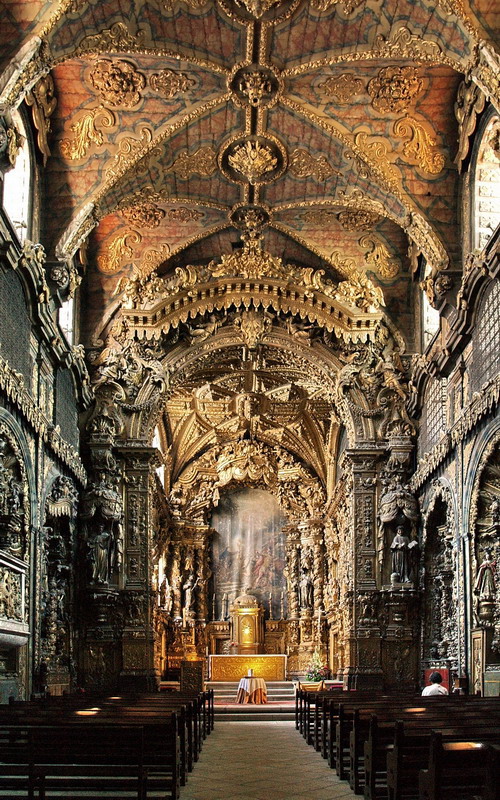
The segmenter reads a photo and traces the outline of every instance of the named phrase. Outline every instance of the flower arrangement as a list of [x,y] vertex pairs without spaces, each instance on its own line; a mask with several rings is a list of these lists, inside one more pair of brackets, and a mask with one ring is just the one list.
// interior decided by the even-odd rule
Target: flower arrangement
[[329,670],[327,666],[323,664],[321,656],[317,648],[315,649],[311,661],[306,670],[306,679],[313,681],[320,681],[328,678]]

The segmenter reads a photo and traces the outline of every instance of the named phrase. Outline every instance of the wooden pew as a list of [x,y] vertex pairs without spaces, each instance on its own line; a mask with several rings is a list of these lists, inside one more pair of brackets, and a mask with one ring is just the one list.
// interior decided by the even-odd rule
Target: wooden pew
[[[213,691],[198,695],[175,693],[171,695],[149,694],[109,696],[98,693],[81,694],[55,698],[47,698],[34,702],[17,702],[6,707],[0,707],[0,721],[13,721],[35,717],[35,721],[76,718],[87,713],[85,709],[96,707],[97,712],[88,711],[88,715],[93,715],[104,721],[128,723],[140,723],[148,726],[162,719],[173,711],[177,711],[180,742],[181,776],[181,786],[186,783],[188,771],[192,769],[201,749],[203,733],[211,731],[212,725],[210,718],[213,705]],[[203,719],[203,709],[205,709],[205,725]]]
[[485,743],[472,741],[444,742],[441,732],[433,732],[431,740],[428,768],[419,772],[419,800],[474,800],[485,797],[494,790],[498,791],[498,787],[491,784],[492,777],[491,768],[492,761],[498,754]]
[[170,721],[166,737],[167,727],[164,723],[153,738],[151,727],[147,733],[142,725],[132,725],[73,722],[69,724],[32,724],[17,726],[0,726],[0,797],[12,798],[12,792],[26,792],[28,798],[45,797],[45,793],[56,791],[69,800],[75,792],[89,800],[122,800],[124,793],[132,793],[140,800],[147,800],[151,793],[179,800],[179,775],[178,742],[174,716]]

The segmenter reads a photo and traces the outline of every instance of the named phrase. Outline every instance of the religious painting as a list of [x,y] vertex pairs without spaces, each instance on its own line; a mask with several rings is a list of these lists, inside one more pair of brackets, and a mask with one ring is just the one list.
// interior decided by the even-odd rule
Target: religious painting
[[213,606],[215,618],[225,618],[234,599],[245,592],[253,594],[264,607],[268,616],[275,619],[286,616],[285,535],[282,530],[286,520],[274,495],[259,489],[245,489],[222,494],[217,508],[213,512],[210,525],[214,529],[212,557],[213,569]]

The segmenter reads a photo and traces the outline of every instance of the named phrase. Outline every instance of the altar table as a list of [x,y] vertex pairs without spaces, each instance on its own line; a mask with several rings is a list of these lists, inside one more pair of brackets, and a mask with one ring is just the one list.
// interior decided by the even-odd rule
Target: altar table
[[266,681],[286,681],[286,670],[287,656],[283,654],[266,655],[262,654],[252,655],[234,655],[212,654],[209,658],[209,673],[211,681],[237,682],[242,675],[247,675],[250,669]]
[[252,677],[242,677],[239,683],[236,702],[240,704],[263,704],[267,703],[267,688],[264,679]]

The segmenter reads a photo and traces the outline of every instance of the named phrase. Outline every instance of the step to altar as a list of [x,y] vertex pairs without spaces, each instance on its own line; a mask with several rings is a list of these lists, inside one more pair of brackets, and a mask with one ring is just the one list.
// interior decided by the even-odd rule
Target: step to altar
[[[286,681],[280,682],[271,682],[266,682],[268,704],[282,703],[287,704],[291,704],[295,702],[295,683]],[[206,687],[214,690],[214,700],[215,706],[235,704],[238,687],[238,682],[207,682]]]

